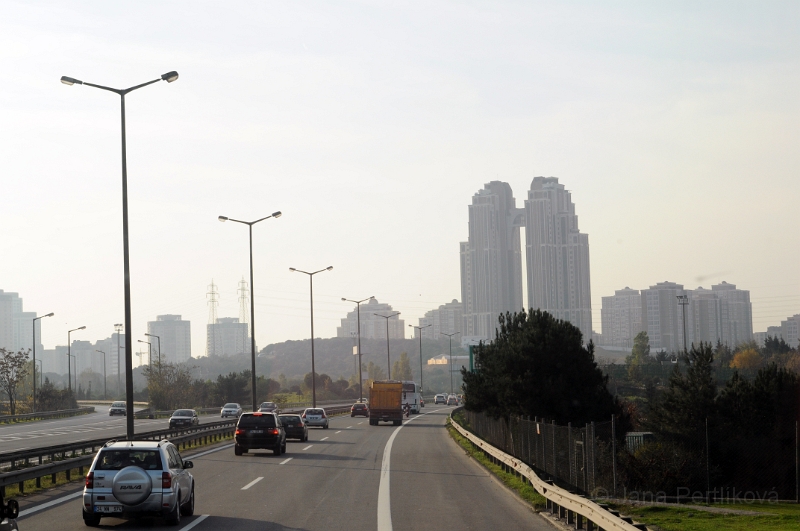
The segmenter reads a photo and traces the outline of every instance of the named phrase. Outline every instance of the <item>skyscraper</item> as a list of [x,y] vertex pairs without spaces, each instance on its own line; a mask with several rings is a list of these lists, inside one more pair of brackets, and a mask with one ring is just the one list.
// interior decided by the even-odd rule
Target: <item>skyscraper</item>
[[[180,363],[188,361],[191,356],[191,341],[190,322],[181,319],[181,315],[158,315],[155,321],[148,322],[148,334],[160,337],[161,358],[162,362]],[[153,357],[157,359],[158,340],[151,338],[153,342]],[[250,338],[246,331],[242,334],[245,341]]]
[[570,192],[554,177],[534,177],[525,203],[528,306],[533,309],[540,309],[548,312],[557,318],[568,321],[580,329],[585,342],[590,341],[592,329],[588,235],[579,231],[578,220]]
[[[404,321],[399,315],[385,319],[376,315],[377,314],[389,316],[397,312],[390,304],[378,302],[376,298],[372,297],[366,303],[361,305],[360,314],[361,339],[385,339],[387,323],[390,339],[405,339]],[[358,332],[358,320],[357,309],[353,309],[341,321],[341,326],[337,327],[337,337],[355,337]]]
[[476,193],[469,208],[469,241],[460,243],[461,281],[462,300],[464,308],[462,332],[464,336],[494,339],[499,315],[506,312],[517,312],[522,310],[522,280],[521,267],[520,228],[523,224],[524,211],[517,209],[515,199],[508,183],[493,180]]
[[602,304],[601,317],[603,346],[627,348],[632,348],[634,340],[637,334],[644,330],[642,322],[642,300],[639,290],[631,289],[627,287],[621,290],[616,290],[613,296],[602,297]]

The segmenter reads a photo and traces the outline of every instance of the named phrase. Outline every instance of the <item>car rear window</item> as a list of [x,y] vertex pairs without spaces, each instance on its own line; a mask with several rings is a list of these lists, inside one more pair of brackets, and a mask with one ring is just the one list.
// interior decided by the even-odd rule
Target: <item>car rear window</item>
[[237,409],[238,408],[238,404],[233,403],[229,403],[222,406],[225,408],[233,409]]
[[191,410],[176,410],[173,414],[173,416],[188,417],[194,416],[193,415],[193,411]]
[[272,415],[243,415],[240,419],[238,425],[239,428],[263,428],[261,427],[271,428],[276,427],[275,417]]
[[274,408],[275,406],[275,404],[271,402],[266,402],[261,405],[262,408]]
[[298,415],[281,415],[280,418],[282,422],[287,422],[292,423],[301,421],[301,417]]
[[95,470],[120,470],[128,466],[137,466],[146,470],[159,470],[163,467],[159,450],[113,449],[106,449],[101,451]]
[[363,404],[354,404],[353,408],[356,409],[363,409],[367,407]]
[[321,409],[308,409],[306,412],[306,414],[315,415],[321,415],[323,414],[323,410]]
[[114,402],[111,407],[117,408],[124,407],[126,406],[125,402]]

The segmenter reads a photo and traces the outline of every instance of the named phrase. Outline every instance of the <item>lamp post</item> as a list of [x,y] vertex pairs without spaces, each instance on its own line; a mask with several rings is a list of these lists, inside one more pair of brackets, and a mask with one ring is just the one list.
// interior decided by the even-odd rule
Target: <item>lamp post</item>
[[[50,313],[33,319],[32,327],[33,331],[33,386],[32,400],[33,402],[33,412],[36,412],[36,335],[35,333],[36,321],[41,319],[45,317],[50,317],[54,315],[54,313]],[[41,329],[41,322],[40,327]]]
[[386,329],[387,351],[387,375],[388,373],[387,379],[391,380],[391,364],[390,359],[389,336],[389,330],[388,323],[390,318],[395,316],[400,315],[401,312],[396,312],[387,316],[375,313],[376,316],[383,317],[386,321]]
[[126,434],[128,440],[132,440],[134,436],[133,389],[131,333],[131,308],[128,224],[127,175],[126,144],[125,107],[125,96],[132,91],[163,80],[172,83],[179,78],[177,71],[170,71],[159,78],[125,89],[116,89],[85,82],[65,76],[61,76],[61,82],[70,86],[75,84],[88,86],[112,92],[119,95],[121,99],[121,151],[122,173],[122,202],[123,248],[125,322],[126,340],[125,347],[126,351],[125,361],[126,365]]
[[423,396],[423,377],[422,373],[423,369],[422,356],[422,330],[433,325],[429,324],[424,326],[416,326],[409,324],[409,326],[419,331],[419,347],[420,369],[420,395]]
[[[73,361],[75,362],[76,370],[77,373],[77,369],[76,356],[68,353],[68,365],[70,369],[71,369]],[[68,377],[70,386],[70,390],[71,388],[72,378],[71,373]],[[77,374],[75,374],[76,392],[77,394]]]
[[363,402],[363,393],[362,384],[363,380],[362,373],[362,367],[360,335],[360,303],[370,300],[375,297],[369,297],[359,301],[342,298],[342,301],[352,302],[357,304],[357,311],[358,345],[357,351],[358,357],[358,365],[359,387],[359,396],[360,394],[359,402]]
[[454,394],[453,383],[453,378],[452,355],[452,336],[456,335],[461,333],[460,332],[456,332],[448,334],[441,332],[439,333],[449,337],[449,367],[450,371],[451,389],[451,393],[449,394]]
[[70,358],[71,354],[71,331],[84,330],[87,326],[83,326],[78,328],[74,329],[68,331],[68,354],[67,352],[68,358],[68,381],[69,391],[72,391],[71,381],[72,383]]
[[154,337],[158,340],[157,341],[158,361],[159,373],[161,372],[161,363],[160,342],[160,338],[161,337],[147,333],[143,334],[148,337]]
[[678,303],[682,307],[683,327],[683,334],[684,352],[687,352],[686,324],[686,307],[689,303],[687,295],[677,295]]
[[311,333],[311,346],[312,368],[312,407],[316,408],[316,378],[315,369],[314,346],[314,332],[313,309],[313,276],[319,273],[332,270],[334,266],[328,266],[327,268],[312,272],[308,272],[291,267],[289,268],[290,272],[298,272],[303,273],[309,276],[310,286],[310,311]]
[[117,334],[118,341],[117,344],[117,375],[118,383],[117,394],[120,395],[121,393],[121,379],[120,347],[120,337],[123,326],[122,324],[115,324],[114,327]]
[[149,366],[151,375],[152,377],[152,360],[151,343],[146,341],[140,340],[136,340],[140,343],[143,343],[148,344],[148,352]]
[[103,354],[104,358],[103,357],[104,365],[104,400],[107,400],[107,385],[106,364],[106,354],[105,352],[100,350],[96,350],[96,352]]
[[40,386],[41,388],[43,377],[43,363],[41,359],[36,362],[34,362],[39,364],[40,371],[39,374]]
[[218,216],[219,222],[231,221],[247,225],[249,229],[250,270],[250,285],[251,299],[250,303],[251,317],[250,327],[251,343],[251,376],[252,398],[252,411],[258,411],[256,381],[255,354],[254,311],[254,303],[253,268],[252,235],[252,229],[254,224],[272,218],[278,218],[282,216],[282,211],[277,211],[272,214],[263,218],[250,222],[238,220],[224,216]]

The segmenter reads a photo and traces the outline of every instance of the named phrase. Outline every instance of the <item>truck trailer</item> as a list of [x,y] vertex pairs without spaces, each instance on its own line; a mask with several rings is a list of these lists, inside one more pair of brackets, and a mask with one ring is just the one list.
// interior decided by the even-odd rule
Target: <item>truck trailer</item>
[[389,380],[383,381],[374,381],[370,388],[369,411],[369,419],[370,425],[378,425],[379,421],[391,422],[395,425],[401,425],[403,417],[402,401],[403,385],[401,381]]

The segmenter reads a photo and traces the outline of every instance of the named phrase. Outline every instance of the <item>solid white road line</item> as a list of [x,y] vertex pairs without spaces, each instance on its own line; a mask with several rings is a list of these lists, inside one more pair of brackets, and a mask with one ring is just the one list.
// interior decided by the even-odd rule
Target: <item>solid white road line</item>
[[320,440],[322,441],[329,439],[327,438],[329,437],[325,437]]
[[314,445],[308,445],[307,447],[303,448],[303,451],[307,450],[313,446]]
[[294,458],[291,457],[286,459],[280,463],[279,464],[279,465],[283,465],[287,463]]
[[432,411],[427,413],[416,416],[407,420],[395,429],[388,440],[384,449],[381,468],[381,475],[379,485],[377,513],[377,527],[378,531],[392,531],[390,487],[390,459],[393,442],[399,431],[409,422],[436,411]]
[[246,490],[248,489],[263,479],[265,479],[263,477],[259,477],[254,480],[243,487],[242,486],[241,490]]
[[83,494],[83,490],[72,493],[68,495],[62,497],[43,504],[32,507],[19,512],[19,518],[21,518],[59,504],[72,499],[79,497]]
[[204,520],[210,516],[207,514],[205,514],[194,520],[190,523],[181,529],[181,531],[188,531],[196,526]]

